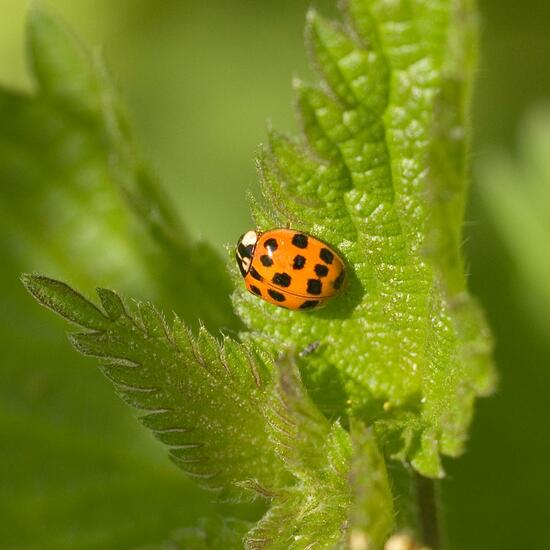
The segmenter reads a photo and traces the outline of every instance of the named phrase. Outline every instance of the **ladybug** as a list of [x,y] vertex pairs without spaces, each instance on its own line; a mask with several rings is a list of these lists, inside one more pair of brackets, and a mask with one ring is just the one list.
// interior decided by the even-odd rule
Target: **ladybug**
[[320,307],[341,290],[345,279],[345,267],[342,260],[333,249],[318,239],[302,232],[288,229],[275,229],[265,232],[249,231],[242,235],[237,243],[236,260],[248,290],[271,304],[293,310],[306,310]]

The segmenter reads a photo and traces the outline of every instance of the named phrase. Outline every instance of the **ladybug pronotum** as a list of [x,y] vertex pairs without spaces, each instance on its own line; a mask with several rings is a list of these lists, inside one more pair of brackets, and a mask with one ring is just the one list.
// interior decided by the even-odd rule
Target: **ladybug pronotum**
[[263,233],[251,230],[241,236],[237,244],[236,260],[248,290],[271,304],[293,310],[306,310],[320,307],[341,290],[345,279],[345,266],[340,257],[327,245],[318,239],[304,233],[288,229],[274,229]]

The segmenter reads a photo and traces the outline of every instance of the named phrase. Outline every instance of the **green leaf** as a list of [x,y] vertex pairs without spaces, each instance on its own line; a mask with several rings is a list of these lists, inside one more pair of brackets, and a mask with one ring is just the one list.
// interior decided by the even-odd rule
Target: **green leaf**
[[445,0],[384,3],[380,0],[349,0],[344,7],[345,24],[329,22],[312,11],[308,18],[307,39],[313,62],[322,77],[321,87],[295,82],[295,94],[304,136],[293,138],[270,132],[269,145],[258,160],[264,196],[270,208],[253,206],[260,229],[287,225],[311,233],[338,250],[347,263],[349,284],[346,293],[319,311],[305,313],[280,310],[245,292],[242,284],[234,296],[235,308],[250,330],[246,338],[268,350],[303,350],[316,341],[320,347],[300,362],[304,377],[319,407],[329,416],[349,413],[372,425],[391,456],[409,460],[419,472],[429,476],[443,476],[440,453],[455,457],[463,451],[476,397],[490,393],[494,385],[490,337],[481,311],[467,291],[461,248],[461,231],[467,187],[468,107],[475,53],[475,11],[472,5]]
[[[106,330],[110,324],[108,319],[97,307],[80,295],[76,293],[65,284],[48,278],[36,275],[32,276],[24,274],[22,277],[22,281],[25,286],[34,297],[38,301],[47,307],[73,323],[92,330]],[[114,308],[113,300],[109,300],[109,310],[112,312]],[[102,289],[101,296],[106,297],[106,291]]]
[[168,542],[164,544],[147,546],[140,550],[174,550],[174,548],[180,549],[205,550],[215,550],[223,548],[229,550],[239,550],[243,548],[243,539],[246,533],[250,528],[250,523],[245,521],[218,517],[211,518],[203,518],[199,523],[197,527],[191,528],[182,528],[173,533]]
[[287,355],[278,361],[279,369],[278,389],[271,411],[270,427],[280,455],[297,480],[296,485],[278,492],[273,496],[271,508],[257,525],[247,536],[247,548],[263,548],[286,549],[318,547],[327,548],[349,548],[358,538],[368,541],[368,548],[381,550],[394,527],[393,495],[387,475],[385,462],[373,432],[354,422],[351,438],[338,422],[329,422],[319,411],[301,384],[298,372],[291,356]]
[[269,413],[269,422],[271,437],[275,444],[279,455],[298,481],[295,485],[275,492],[269,511],[246,536],[246,547],[250,549],[270,548],[275,549],[294,549],[314,547],[331,548],[342,539],[351,499],[351,490],[347,478],[349,472],[352,448],[348,433],[336,422],[331,424],[320,412],[305,392],[300,380],[296,367],[289,356],[279,360],[280,373],[277,388]]
[[100,94],[97,76],[91,63],[89,54],[84,46],[71,31],[61,25],[59,21],[53,17],[38,4],[33,4],[29,10],[27,20],[27,41],[29,56],[29,63],[37,86],[43,95],[56,100],[63,104],[65,108],[69,107],[90,114],[97,114],[101,113]]
[[[4,262],[0,277],[4,295],[1,313],[2,383],[0,387],[0,438],[3,444],[0,459],[0,518],[0,540],[5,548],[40,548],[46,550],[73,550],[80,547],[107,550],[135,547],[164,539],[176,527],[194,522],[201,516],[213,513],[212,495],[186,479],[166,457],[163,447],[137,422],[133,413],[114,393],[110,385],[86,358],[75,356],[62,334],[63,323],[40,311],[21,286],[19,278],[22,267],[16,260],[9,233],[0,236],[0,251]],[[84,323],[91,317],[97,324],[97,313],[94,309],[82,319]]]
[[[195,338],[177,317],[171,327],[151,305],[137,304],[135,313],[130,313],[116,293],[103,289],[98,291],[104,312],[63,283],[39,275],[23,275],[23,283],[38,301],[70,321],[90,330],[69,335],[69,339],[79,352],[102,359],[101,369],[112,382],[120,396],[133,407],[148,412],[140,420],[169,448],[172,460],[189,476],[204,487],[222,491],[222,497],[248,500],[260,495],[271,501],[269,511],[245,536],[247,548],[305,548],[309,543],[329,547],[343,542],[352,499],[354,523],[367,530],[374,544],[381,543],[391,525],[392,509],[384,463],[371,432],[359,431],[354,451],[349,434],[338,422],[329,422],[306,393],[293,360],[290,356],[281,357],[276,364],[264,353],[225,337],[221,344],[203,328]],[[200,530],[182,531],[182,540],[195,539],[197,547],[214,548],[211,537]],[[226,544],[234,544],[234,532],[214,529],[215,537],[228,537]],[[357,485],[355,499],[348,478],[351,470]]]
[[120,104],[100,59],[90,53],[63,24],[41,7],[34,5],[30,12],[27,27],[29,62],[35,82],[35,93],[31,96],[0,90],[0,115],[3,121],[0,131],[0,177],[4,182],[1,205],[3,229],[18,236],[18,253],[34,268],[67,278],[90,290],[97,282],[120,287],[140,296],[147,295],[166,307],[173,308],[192,326],[198,326],[200,320],[211,329],[238,329],[241,325],[231,311],[229,297],[231,285],[222,259],[208,244],[193,241],[177,217],[170,202],[134,143],[127,116]]
[[349,482],[354,491],[352,507],[350,511],[349,524],[349,535],[348,542],[350,547],[381,549],[394,527],[394,510],[392,489],[388,477],[384,458],[379,449],[373,432],[361,424],[354,423],[352,430],[352,435],[354,447],[354,455],[352,463]]
[[[449,0],[420,1],[348,0],[344,24],[329,22],[312,12],[308,18],[308,45],[323,82],[318,87],[295,81],[295,92],[304,135],[296,139],[270,131],[269,144],[260,154],[258,164],[267,205],[253,204],[259,228],[289,225],[314,234],[338,250],[348,264],[348,290],[322,310],[308,313],[277,310],[238,290],[234,305],[249,329],[239,342],[225,336],[220,343],[207,329],[240,328],[227,306],[228,280],[213,250],[190,241],[136,149],[127,120],[102,66],[56,21],[38,8],[31,17],[29,43],[38,88],[33,98],[7,93],[0,98],[15,130],[6,140],[21,154],[0,158],[6,178],[16,187],[19,177],[32,190],[48,172],[59,195],[45,198],[76,215],[53,235],[86,229],[80,213],[88,208],[85,198],[100,196],[96,186],[87,194],[73,188],[74,179],[100,183],[108,204],[117,197],[105,243],[115,236],[129,253],[132,262],[116,264],[122,273],[139,271],[137,289],[150,287],[153,298],[176,308],[186,320],[169,322],[150,304],[125,304],[114,291],[98,289],[101,309],[63,283],[39,275],[23,275],[24,284],[37,300],[85,330],[69,336],[78,352],[101,359],[101,368],[125,402],[146,413],[141,420],[169,450],[173,461],[201,486],[221,492],[221,498],[244,501],[264,497],[270,507],[256,526],[216,524],[174,534],[171,544],[237,547],[243,538],[247,548],[382,547],[393,530],[416,526],[414,503],[407,486],[387,471],[386,457],[409,461],[422,475],[443,476],[440,454],[455,456],[463,450],[476,396],[490,392],[495,381],[490,361],[491,341],[482,314],[467,291],[460,242],[468,175],[466,121],[475,50],[473,6]],[[104,241],[82,252],[88,267],[76,272],[88,283]],[[61,244],[53,266],[76,261]],[[34,231],[31,247],[37,250],[49,233]],[[40,130],[29,140],[24,132],[31,120]],[[6,226],[21,221],[8,212]],[[48,149],[53,142],[64,154]],[[406,494],[406,506],[396,501]],[[33,212],[43,216],[40,203]]]
[[235,496],[245,499],[255,496],[242,485],[247,482],[267,492],[272,488],[284,486],[290,478],[268,437],[264,410],[272,387],[273,364],[267,356],[225,337],[222,345],[203,328],[195,338],[176,316],[171,327],[153,307],[147,304],[138,304],[136,313],[130,314],[115,292],[102,289],[99,293],[106,315],[65,284],[41,276],[25,275],[22,282],[37,300],[69,320],[93,330],[69,335],[70,342],[82,354],[101,358],[103,372],[113,383],[120,396],[133,407],[148,412],[139,419],[170,449],[171,459],[189,476],[205,487],[211,489],[225,489],[227,497]]
[[520,276],[517,280],[517,289],[541,325],[545,334],[550,326],[550,256],[540,252],[547,248],[550,235],[550,111],[546,108],[540,107],[526,116],[520,131],[518,158],[514,159],[509,155],[502,152],[495,152],[477,164],[477,171],[485,206],[503,240],[516,262]]

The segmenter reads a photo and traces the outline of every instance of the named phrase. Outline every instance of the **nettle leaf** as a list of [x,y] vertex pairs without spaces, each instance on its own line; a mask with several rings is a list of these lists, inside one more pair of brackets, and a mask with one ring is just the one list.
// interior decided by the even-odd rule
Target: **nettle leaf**
[[386,469],[384,457],[378,447],[375,435],[371,429],[367,429],[363,424],[355,422],[351,429],[354,449],[354,453],[349,476],[349,482],[354,491],[353,498],[353,503],[349,513],[348,542],[350,548],[383,548],[388,537],[393,530],[395,522],[394,497]]
[[315,405],[302,386],[298,372],[291,356],[286,354],[279,362],[279,379],[277,391],[270,413],[270,426],[272,430],[272,440],[276,443],[279,454],[298,481],[295,486],[278,491],[273,497],[270,510],[246,536],[246,547],[251,549],[356,548],[382,549],[394,527],[395,513],[393,503],[394,496],[386,470],[385,462],[373,432],[360,423],[354,422],[350,435],[338,422],[330,423]]
[[0,178],[3,182],[2,223],[6,230],[19,236],[19,252],[32,266],[62,275],[87,288],[100,280],[145,295],[165,306],[173,308],[191,325],[198,326],[200,320],[211,329],[228,328],[237,329],[242,325],[231,310],[229,299],[231,284],[221,257],[208,244],[194,241],[181,223],[148,164],[144,161],[134,142],[127,116],[119,102],[103,64],[97,55],[92,55],[63,24],[41,7],[33,6],[29,13],[27,35],[29,63],[36,87],[32,96],[0,89],[0,112],[3,122],[0,128]]
[[246,537],[246,547],[250,549],[268,548],[273,549],[330,548],[342,540],[351,499],[351,489],[348,482],[352,449],[349,435],[338,422],[330,423],[316,407],[306,393],[300,381],[297,369],[288,355],[279,361],[279,375],[278,386],[269,411],[270,432],[278,453],[297,480],[295,485],[278,491],[273,495],[271,508]]
[[243,548],[243,538],[251,526],[249,522],[234,519],[218,517],[206,518],[199,522],[199,526],[192,528],[182,528],[176,531],[165,544],[147,546],[140,549],[143,550],[170,550],[179,549],[208,550],[214,550],[222,548],[225,550],[239,550]]
[[241,344],[226,337],[220,343],[203,328],[196,337],[176,318],[170,326],[150,304],[137,304],[131,312],[114,291],[98,289],[102,310],[63,283],[39,275],[23,275],[24,286],[40,303],[86,331],[68,335],[74,347],[83,354],[100,358],[102,370],[113,383],[119,395],[133,407],[148,412],[139,419],[169,448],[172,460],[188,475],[203,487],[221,491],[221,498],[249,501],[261,495],[271,506],[262,519],[244,535],[245,523],[237,521],[236,528],[217,522],[179,531],[171,539],[173,543],[192,542],[199,548],[229,547],[238,547],[237,538],[248,548],[267,548],[344,547],[350,516],[353,525],[368,532],[373,548],[380,547],[392,524],[393,510],[384,463],[371,430],[354,430],[353,440],[338,421],[330,422],[314,404],[302,384],[297,366],[289,354],[275,361],[249,344]]
[[[239,342],[224,336],[221,343],[196,320],[200,316],[211,329],[240,326],[224,305],[229,287],[216,255],[191,243],[137,152],[125,118],[102,67],[54,20],[38,9],[30,20],[30,42],[38,97],[3,96],[24,121],[30,112],[45,129],[30,149],[23,135],[26,122],[14,125],[23,160],[49,144],[52,133],[65,146],[66,135],[90,141],[87,147],[75,146],[74,167],[64,173],[54,161],[53,172],[69,183],[88,157],[111,195],[114,190],[157,252],[155,257],[136,246],[136,257],[151,274],[162,272],[160,288],[199,328],[195,334],[177,317],[169,324],[151,304],[126,305],[114,291],[98,289],[101,309],[61,282],[37,275],[22,276],[25,286],[38,301],[85,330],[69,336],[77,351],[101,359],[101,368],[125,402],[147,413],[140,419],[169,449],[173,462],[204,487],[219,491],[223,499],[244,501],[264,497],[270,508],[256,526],[212,524],[175,534],[172,543],[208,548],[217,546],[279,549],[367,547],[381,549],[393,530],[418,532],[409,466],[387,473],[386,456],[409,462],[425,476],[443,476],[439,454],[454,456],[462,452],[476,396],[490,392],[495,381],[490,361],[490,339],[482,314],[467,292],[460,243],[467,183],[467,135],[465,127],[475,46],[470,7],[448,0],[420,1],[348,0],[344,10],[345,24],[332,23],[312,12],[308,18],[308,45],[323,82],[317,87],[297,81],[294,87],[304,135],[295,139],[270,130],[269,143],[257,162],[267,205],[252,201],[259,229],[290,225],[318,236],[337,250],[347,263],[349,285],[345,293],[322,310],[305,313],[274,308],[245,293],[241,284],[234,296],[235,308],[249,329]],[[36,183],[44,167],[40,160],[30,181]],[[57,158],[49,150],[44,159]]]
[[491,341],[482,313],[467,291],[461,249],[461,229],[467,186],[467,109],[472,76],[475,28],[472,8],[449,0],[384,2],[380,0],[349,0],[344,7],[345,24],[333,23],[312,12],[308,16],[307,40],[314,64],[323,78],[320,87],[296,81],[294,88],[304,137],[294,138],[271,132],[268,146],[258,159],[264,196],[269,207],[253,205],[259,229],[288,225],[315,235],[338,250],[347,263],[349,282],[347,292],[318,312],[290,312],[261,302],[240,286],[234,297],[235,308],[251,331],[245,337],[268,350],[303,350],[316,341],[319,349],[300,360],[304,378],[319,407],[329,416],[351,413],[373,426],[390,455],[411,461],[416,469],[427,476],[443,476],[439,453],[456,457],[463,449],[476,395],[487,395],[495,385],[490,357]]
[[274,367],[268,356],[227,338],[221,344],[203,328],[195,338],[178,318],[169,326],[161,315],[149,304],[138,304],[134,313],[129,312],[116,293],[105,289],[98,290],[104,312],[63,283],[38,275],[24,275],[22,283],[39,302],[87,331],[70,334],[70,342],[82,354],[101,358],[103,372],[113,383],[119,395],[133,407],[148,412],[139,419],[161,441],[169,447],[172,461],[205,488],[225,490],[225,496],[250,500],[255,494],[242,485],[246,482],[267,493],[270,488],[284,486],[291,479],[268,437],[264,410],[273,388],[272,375]]
[[523,122],[518,143],[518,158],[514,159],[509,155],[502,152],[494,152],[478,163],[477,170],[485,206],[504,242],[516,261],[521,277],[518,282],[518,291],[523,294],[524,301],[532,306],[532,310],[546,331],[550,325],[550,257],[541,251],[547,248],[550,237],[550,109],[541,107],[528,114]]

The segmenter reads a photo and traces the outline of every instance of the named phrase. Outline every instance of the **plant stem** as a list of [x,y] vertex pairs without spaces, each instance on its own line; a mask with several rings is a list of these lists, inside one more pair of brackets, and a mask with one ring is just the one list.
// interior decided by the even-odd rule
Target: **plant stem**
[[439,489],[439,482],[415,473],[417,506],[419,517],[419,525],[423,543],[432,550],[443,550],[444,546],[442,540],[441,527],[440,523],[441,515],[441,511]]
[[442,525],[443,515],[440,500],[440,482],[420,475],[407,466],[395,461],[390,461],[387,466],[394,498],[395,514],[395,532],[408,533],[418,542],[432,550],[442,550],[446,549],[444,530]]

